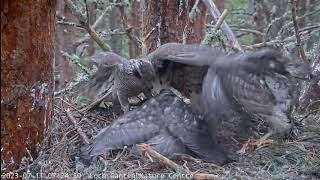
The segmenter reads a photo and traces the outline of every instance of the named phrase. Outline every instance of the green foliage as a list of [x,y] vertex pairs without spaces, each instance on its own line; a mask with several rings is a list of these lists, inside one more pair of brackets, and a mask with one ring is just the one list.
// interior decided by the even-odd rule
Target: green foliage
[[320,176],[320,155],[316,153],[320,151],[320,139],[319,135],[315,134],[305,134],[306,138],[300,141],[296,142],[292,142],[281,144],[275,144],[267,148],[263,148],[255,152],[253,156],[256,162],[263,166],[265,170],[271,174],[277,179],[281,179],[289,177],[287,173],[291,169],[296,173],[302,173],[306,174]]
[[231,25],[239,25],[244,23],[247,22],[248,19],[250,15],[248,12],[248,4],[249,4],[247,0],[225,0],[225,9],[228,9],[229,13],[227,17],[226,16],[226,21]]

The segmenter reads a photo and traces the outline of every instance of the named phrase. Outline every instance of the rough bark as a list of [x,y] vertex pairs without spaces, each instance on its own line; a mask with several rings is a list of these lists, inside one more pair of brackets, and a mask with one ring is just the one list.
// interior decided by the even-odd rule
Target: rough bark
[[[160,0],[162,1],[148,1],[146,4],[146,9],[143,18],[145,19],[144,24],[144,37],[153,30],[149,37],[144,42],[148,53],[152,52],[158,46],[169,42],[192,43],[200,43],[203,39],[205,34],[206,10],[205,6],[202,1],[190,0],[188,2],[182,1]],[[182,93],[187,94],[194,90],[194,85],[192,79],[197,79],[202,77],[205,72],[202,68],[196,67],[186,67],[172,67],[175,68],[179,68],[179,70],[174,72],[174,80],[172,80],[171,85]],[[185,74],[189,74],[189,76],[184,76]],[[198,2],[198,4],[194,3]]]
[[179,2],[180,1],[161,0],[163,1],[150,1],[146,2],[146,9],[144,15],[144,38],[151,32],[152,32],[150,36],[145,40],[145,44],[147,48],[147,52],[153,51],[158,45],[170,42],[196,43],[200,43],[204,37],[205,33],[205,22],[206,20],[205,15],[206,11],[205,6],[200,0],[195,7],[196,0],[192,0],[187,3],[183,1]]
[[[56,83],[55,87],[57,91],[58,90],[64,88],[66,84],[67,83],[64,83],[69,81],[73,78],[74,74],[74,67],[69,63],[68,59],[64,56],[63,56],[62,52],[74,53],[76,47],[74,46],[76,39],[76,31],[74,27],[61,24],[57,24],[56,26],[55,35],[55,66],[56,80],[55,78]],[[58,0],[56,4],[56,12],[57,16],[64,17],[67,21],[76,22],[76,18],[72,13],[72,12],[67,6],[64,0]]]
[[143,41],[142,42],[142,54],[144,55],[147,53],[151,52],[157,48],[158,41],[159,43],[160,41],[159,36],[160,32],[160,28],[158,24],[159,22],[160,24],[160,17],[158,14],[160,10],[160,1],[153,0],[151,1],[146,1],[142,2],[143,16],[142,24],[143,28],[142,37]]
[[[131,16],[130,20],[132,28],[133,33],[132,34],[139,39],[141,39],[140,34],[141,23],[140,18],[141,13],[140,10],[140,1],[136,0],[132,0],[131,5],[131,13],[130,11]],[[129,52],[130,58],[135,58],[141,55],[141,47],[137,46],[137,43],[133,42],[133,40],[129,40]]]
[[1,164],[1,168],[10,171],[18,168],[23,158],[37,158],[37,147],[42,140],[47,129],[48,124],[51,120],[52,108],[53,86],[53,66],[54,52],[53,42],[55,5],[53,1],[42,0],[36,1],[9,1],[1,0],[1,94]]

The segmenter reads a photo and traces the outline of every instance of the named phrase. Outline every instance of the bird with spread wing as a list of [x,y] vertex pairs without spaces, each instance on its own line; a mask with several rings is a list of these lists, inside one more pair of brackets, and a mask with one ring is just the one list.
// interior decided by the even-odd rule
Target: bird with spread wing
[[[122,148],[124,146],[146,143],[151,144],[157,151],[169,157],[176,153],[187,153],[195,155],[207,161],[222,164],[228,161],[227,155],[222,151],[217,142],[217,129],[226,121],[236,117],[246,126],[254,119],[266,121],[276,132],[282,135],[288,134],[292,130],[293,120],[290,115],[292,106],[294,102],[293,91],[297,78],[306,78],[309,73],[309,66],[297,60],[289,59],[277,51],[269,50],[230,55],[226,55],[208,46],[202,45],[187,45],[175,43],[167,43],[148,55],[146,59],[153,64],[154,71],[163,84],[174,86],[186,80],[190,86],[174,87],[186,96],[191,96],[191,108],[175,95],[166,91],[152,98],[140,107],[121,116],[110,126],[105,128],[94,138],[92,143],[83,147],[82,152],[83,156],[88,157],[97,156],[110,150]],[[246,127],[236,127],[242,130],[247,131]],[[200,119],[199,115],[204,117],[204,121]],[[228,132],[232,129],[223,129]]]
[[107,85],[112,83],[111,81],[105,81],[110,77],[112,72],[113,77],[112,95],[113,105],[121,105],[121,109],[125,112],[129,111],[129,103],[128,98],[136,96],[143,92],[146,97],[150,99],[152,88],[156,82],[154,68],[150,61],[143,59],[134,59],[128,60],[112,52],[100,52],[91,57],[91,61],[98,66],[98,71],[96,72],[87,86],[87,93],[92,95],[91,96],[95,101],[98,97],[104,95],[100,93],[105,93],[105,89]]
[[[191,84],[201,84],[202,90],[191,99],[191,103],[196,103],[197,110],[204,115],[213,132],[225,120],[235,117],[240,117],[240,121],[247,126],[248,120],[259,119],[263,120],[273,127],[276,132],[282,135],[288,134],[292,129],[294,120],[290,117],[292,108],[295,102],[295,94],[294,90],[297,89],[297,79],[305,79],[310,73],[309,66],[301,61],[294,59],[289,59],[279,52],[274,50],[261,50],[256,52],[252,52],[229,55],[229,56],[215,50],[209,46],[203,45],[187,45],[176,43],[169,43],[161,46],[147,57],[156,64],[161,64],[154,69],[164,72],[163,68],[163,64],[169,67],[167,71],[175,72],[182,71],[178,68],[174,69],[171,64],[182,64],[186,66],[204,67],[205,75],[196,79],[190,77]],[[177,81],[177,78],[169,78],[168,84],[172,84],[172,81]],[[189,73],[184,73],[183,78],[188,77]],[[191,76],[193,72],[189,72]]]

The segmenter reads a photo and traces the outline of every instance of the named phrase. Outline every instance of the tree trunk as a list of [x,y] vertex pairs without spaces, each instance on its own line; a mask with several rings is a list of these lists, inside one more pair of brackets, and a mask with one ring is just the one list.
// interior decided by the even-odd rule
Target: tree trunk
[[142,37],[143,41],[142,42],[142,55],[144,55],[155,50],[157,47],[157,45],[160,41],[159,37],[160,31],[159,22],[160,24],[160,17],[158,14],[160,10],[160,1],[156,0],[146,0],[141,2],[141,4],[143,12],[143,20],[142,24],[143,28]]
[[48,125],[51,120],[52,110],[53,84],[53,67],[54,51],[53,42],[55,6],[54,1],[41,0],[37,1],[23,1],[1,0],[1,79],[1,161],[1,169],[5,169],[9,171],[19,168],[22,159],[35,159],[37,156],[37,147],[42,140],[46,132]]
[[[146,9],[143,17],[144,21],[144,29],[143,27],[145,41],[144,44],[149,54],[161,44],[164,44],[169,42],[192,43],[199,43],[203,40],[205,33],[206,9],[201,0],[197,5],[195,0],[190,0],[188,3],[184,1],[160,0],[162,1],[149,1],[146,4]],[[175,63],[172,68],[179,68],[172,76],[171,85],[185,95],[189,96],[189,93],[201,89],[201,85],[191,83],[196,82],[199,78],[203,78],[205,71],[203,71],[202,67],[188,67],[182,66],[176,67]],[[188,76],[183,76],[188,73]],[[197,79],[194,82],[193,79]]]
[[[121,27],[122,23],[121,14],[119,7],[115,6],[111,11],[110,18],[110,27],[111,31],[115,32],[116,33],[121,31]],[[120,55],[122,54],[122,35],[118,34],[114,34],[112,35],[111,36],[111,48],[113,51],[114,52]]]
[[[63,57],[63,52],[72,53],[74,53],[76,48],[74,45],[76,40],[76,31],[74,27],[61,24],[57,24],[56,26],[55,35],[55,68],[56,80],[55,78],[56,84],[56,91],[65,87],[66,83],[72,79],[74,75],[74,67],[69,63],[68,59],[64,56]],[[56,10],[57,16],[64,17],[67,21],[76,22],[77,18],[73,15],[71,11],[67,6],[64,0],[58,0],[56,6]]]
[[[153,51],[158,46],[169,42],[192,43],[200,43],[204,37],[205,33],[205,23],[206,19],[205,16],[206,12],[205,5],[200,1],[195,6],[196,0],[192,0],[187,3],[183,1],[179,2],[180,1],[161,0],[163,1],[150,1],[146,2],[146,9],[144,15],[144,29],[143,29],[145,41],[146,48],[148,53]],[[196,12],[196,7],[198,9]]]
[[[141,12],[137,11],[140,9],[140,1],[136,0],[132,0],[131,5],[131,10],[130,14],[131,14],[130,20],[132,28],[133,33],[132,34],[139,39],[141,39],[140,35],[141,31],[140,30],[141,26],[141,22],[140,18]],[[141,49],[136,43],[131,40],[129,40],[129,52],[130,58],[135,58],[141,55]]]

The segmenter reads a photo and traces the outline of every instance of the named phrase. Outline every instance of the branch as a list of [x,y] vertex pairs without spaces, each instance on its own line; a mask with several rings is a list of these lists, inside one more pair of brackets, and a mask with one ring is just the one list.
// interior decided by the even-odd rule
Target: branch
[[291,4],[292,18],[294,28],[295,32],[296,40],[297,45],[296,45],[299,51],[301,57],[304,62],[307,62],[307,59],[303,48],[303,44],[300,37],[299,32],[299,27],[297,21],[296,9],[297,7],[297,0],[291,0]]
[[81,127],[78,125],[77,121],[71,112],[70,109],[67,109],[66,112],[67,115],[70,120],[74,125],[77,131],[82,138],[86,144],[90,144],[90,140],[89,139],[83,131]]
[[224,9],[223,13],[222,13],[217,22],[215,26],[216,26],[216,29],[220,29],[221,26],[224,20],[228,13],[228,10],[226,9]]
[[[70,120],[74,125],[77,131],[82,138],[86,144],[90,144],[90,140],[89,139],[83,131],[81,127],[79,126],[77,121],[71,112],[70,109],[67,109],[66,112],[67,115]],[[107,166],[107,162],[100,156],[98,156],[98,159],[103,163],[104,163],[105,166]]]
[[93,40],[105,51],[112,51],[110,46],[102,40],[94,29],[89,25],[88,29],[87,30],[87,31]]
[[72,83],[67,87],[56,92],[54,92],[54,96],[57,96],[61,94],[71,90],[75,87],[79,85],[81,82],[82,81],[77,81],[79,82],[75,82],[73,85]]
[[76,65],[84,72],[88,75],[90,75],[90,70],[86,67],[80,63],[80,57],[75,54],[73,54],[71,55],[66,52],[62,51],[61,50],[62,55],[68,59],[72,63]]
[[182,168],[182,167],[177,164],[166,157],[157,152],[150,147],[150,145],[146,144],[140,144],[136,147],[144,154],[149,154],[150,156],[155,158],[159,160],[160,162],[161,163],[172,169],[176,171],[184,168]]
[[82,24],[76,23],[77,22],[66,21],[66,18],[62,16],[58,15],[56,15],[56,20],[57,18],[56,24],[60,24],[74,27],[85,29]]
[[289,37],[283,40],[274,40],[266,42],[259,43],[248,46],[246,46],[247,49],[251,49],[264,47],[273,46],[280,43],[286,43],[294,41],[294,37]]
[[211,174],[203,173],[191,173],[189,170],[185,169],[161,154],[151,148],[150,145],[146,144],[140,144],[136,146],[142,153],[157,159],[161,162],[159,163],[161,163],[177,172],[181,172],[181,170],[183,170],[182,173],[188,174],[191,175],[192,179],[196,180],[213,179],[219,179],[219,176]]
[[[221,27],[222,30],[225,34],[231,46],[232,47],[237,50],[243,52],[243,50],[240,45],[238,41],[232,31],[228,25],[224,20]],[[215,5],[212,0],[203,0],[204,4],[205,4],[207,9],[210,13],[214,20],[217,22],[220,16],[220,12],[219,11]]]
[[103,20],[104,16],[105,18],[108,11],[109,12],[111,8],[110,7],[109,5],[108,7],[106,7],[105,11],[100,15],[92,26],[93,29],[95,29],[99,23]]
[[90,21],[91,23],[90,18],[89,10],[87,0],[84,0],[86,13],[86,21],[88,26],[90,26]]
[[239,28],[232,28],[232,30],[237,31],[243,32],[250,33],[261,36],[264,36],[265,34],[259,31],[251,29]]
[[86,29],[88,33],[95,42],[105,51],[112,51],[109,45],[102,40],[96,32],[91,26],[89,23],[89,13],[88,6],[86,0],[85,1],[86,16],[83,15],[76,7],[74,3],[70,0],[65,0],[65,1],[67,5],[71,10],[74,15],[79,18],[80,23],[83,28]]
[[299,33],[306,31],[310,32],[314,30],[315,29],[316,29],[320,28],[320,24],[315,24],[317,25],[313,25],[299,29]]

